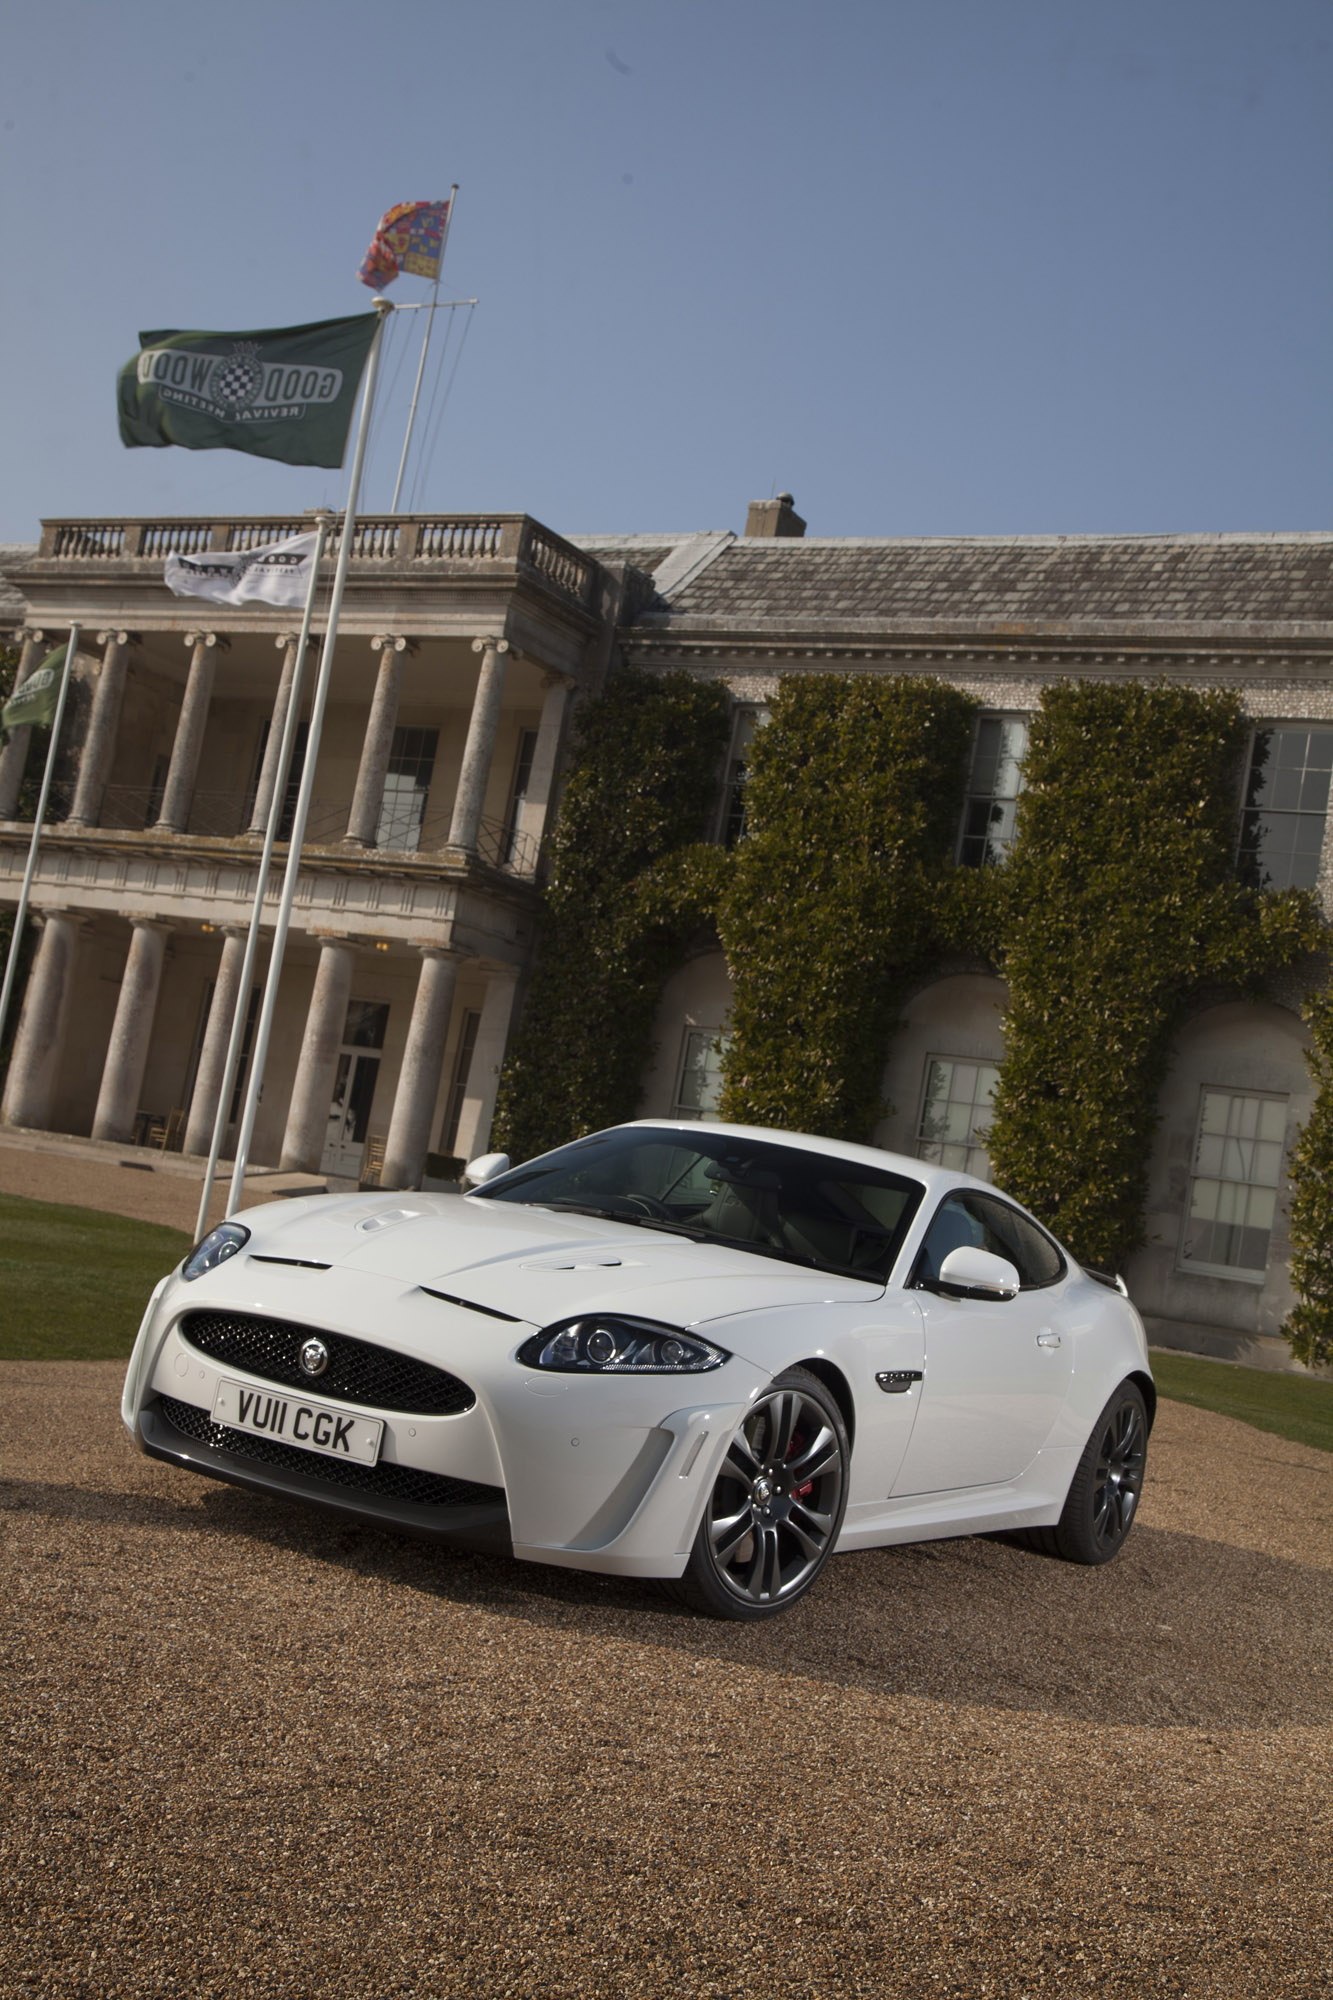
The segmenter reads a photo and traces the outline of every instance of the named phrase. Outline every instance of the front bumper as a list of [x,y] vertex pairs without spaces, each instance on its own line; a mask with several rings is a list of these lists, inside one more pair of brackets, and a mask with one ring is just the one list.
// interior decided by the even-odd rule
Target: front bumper
[[[761,1379],[739,1358],[701,1378],[544,1376],[513,1361],[514,1352],[534,1328],[484,1318],[367,1274],[339,1271],[336,1291],[303,1274],[246,1273],[241,1259],[212,1278],[188,1286],[170,1280],[151,1301],[127,1374],[122,1415],[146,1454],[213,1478],[434,1540],[501,1550],[529,1560],[640,1577],[680,1575],[716,1466]],[[191,1345],[179,1322],[189,1311],[205,1306],[283,1319],[379,1344],[450,1370],[473,1390],[477,1402],[463,1413],[435,1417],[358,1405],[357,1413],[381,1418],[386,1429],[375,1467],[354,1466],[214,1423],[211,1412],[221,1378],[271,1389],[271,1381],[214,1361]],[[716,1399],[672,1410],[670,1398],[694,1392]]]

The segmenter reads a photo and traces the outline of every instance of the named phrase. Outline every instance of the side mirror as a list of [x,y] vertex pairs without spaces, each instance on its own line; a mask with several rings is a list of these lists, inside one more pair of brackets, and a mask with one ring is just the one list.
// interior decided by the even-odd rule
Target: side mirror
[[465,1185],[478,1186],[490,1181],[509,1170],[510,1166],[509,1155],[502,1153],[492,1153],[475,1159],[466,1166],[462,1177]]
[[971,1246],[961,1246],[948,1253],[940,1267],[938,1285],[939,1291],[955,1296],[993,1300],[1007,1300],[1015,1296],[1020,1288],[1019,1274],[1011,1263],[985,1250]]

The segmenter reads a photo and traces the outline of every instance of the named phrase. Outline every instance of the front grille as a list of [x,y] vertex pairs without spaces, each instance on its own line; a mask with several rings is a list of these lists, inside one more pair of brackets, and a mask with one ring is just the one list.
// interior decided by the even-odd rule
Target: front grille
[[382,1462],[370,1467],[327,1457],[214,1422],[207,1410],[162,1395],[157,1406],[167,1421],[186,1437],[204,1445],[278,1469],[375,1494],[383,1498],[438,1508],[503,1504],[502,1488],[457,1479],[396,1463]]
[[[214,1360],[269,1381],[348,1403],[409,1414],[455,1415],[474,1407],[475,1393],[455,1376],[428,1363],[352,1337],[288,1321],[212,1310],[196,1310],[185,1315],[180,1324],[181,1335],[196,1349]],[[316,1378],[303,1373],[298,1365],[301,1345],[316,1336],[329,1350],[328,1368]]]

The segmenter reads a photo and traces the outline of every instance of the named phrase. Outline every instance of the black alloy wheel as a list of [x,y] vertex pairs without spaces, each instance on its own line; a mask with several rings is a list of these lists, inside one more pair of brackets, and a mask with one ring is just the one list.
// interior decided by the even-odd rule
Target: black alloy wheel
[[1053,1530],[1035,1530],[1031,1537],[1037,1545],[1079,1564],[1096,1565],[1110,1561],[1124,1544],[1136,1515],[1146,1469],[1148,1418],[1142,1391],[1130,1380],[1119,1385],[1097,1420],[1076,1470],[1058,1526]]
[[776,1615],[809,1591],[835,1547],[845,1511],[850,1450],[845,1424],[835,1399],[821,1381],[807,1370],[795,1368],[780,1374],[752,1406],[733,1437],[706,1504],[685,1575],[672,1587],[674,1595],[714,1616],[749,1621]]

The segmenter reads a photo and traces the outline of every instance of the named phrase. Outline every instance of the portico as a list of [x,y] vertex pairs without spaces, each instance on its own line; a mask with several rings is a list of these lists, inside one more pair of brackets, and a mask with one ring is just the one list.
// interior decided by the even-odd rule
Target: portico
[[[494,1073],[533,939],[536,889],[573,702],[606,672],[618,577],[525,517],[361,520],[349,574],[294,916],[252,1157],[319,1170],[337,1111],[343,1167],[376,1136],[384,1146],[383,1185],[414,1185],[439,1141],[451,1089],[456,1138],[484,1147],[494,1101],[493,1074],[475,1088],[464,1054]],[[210,606],[207,624],[164,589],[161,558],[170,550],[255,546],[303,524],[276,521],[47,523],[37,556],[9,577],[34,608],[22,662],[28,671],[78,618],[99,648],[79,658],[61,818],[46,829],[32,904],[44,927],[15,1045],[3,1112],[6,1121],[129,1141],[146,1117],[170,1120],[189,1151],[207,1150],[234,1009],[256,1004],[239,986],[260,841],[277,786],[276,754],[298,670],[291,614],[265,606]],[[14,819],[26,748],[16,737],[0,762],[0,901],[20,879],[28,829]],[[382,1038],[376,1051],[348,1055],[352,1011],[374,1004]],[[299,724],[289,800],[305,750]],[[70,994],[78,984],[78,1032],[72,1035]],[[356,1107],[334,1101],[356,1079]]]

